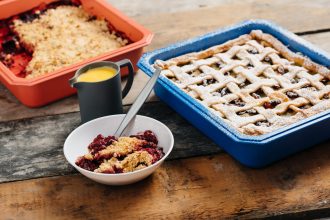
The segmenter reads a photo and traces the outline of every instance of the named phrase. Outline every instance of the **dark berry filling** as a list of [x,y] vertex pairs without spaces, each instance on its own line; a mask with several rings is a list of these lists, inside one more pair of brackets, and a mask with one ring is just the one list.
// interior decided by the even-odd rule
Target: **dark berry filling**
[[103,135],[99,134],[93,141],[93,142],[89,144],[88,149],[89,149],[91,154],[94,155],[98,152],[104,149],[108,146],[112,144],[112,143],[117,139],[113,136],[104,137]]
[[301,88],[304,88],[312,91],[316,91],[318,90],[314,87],[310,85],[306,85]]
[[322,98],[323,99],[329,99],[329,97],[330,99],[329,94],[325,94]]
[[277,68],[277,72],[281,74],[285,74],[286,73],[286,69],[282,66],[280,66]]
[[24,22],[31,22],[36,19],[40,17],[40,14],[34,13],[23,13],[25,14],[21,14],[19,17],[21,21],[22,20]]
[[256,48],[252,48],[247,50],[249,52],[247,53],[254,54],[258,54],[258,50]]
[[211,66],[214,67],[216,69],[222,69],[225,65],[226,64],[220,62],[218,63],[217,63]]
[[111,168],[107,170],[103,170],[102,173],[107,174],[108,174],[123,173],[123,169],[119,168],[115,166],[113,167],[111,167]]
[[329,83],[329,79],[327,78],[323,78],[321,81],[323,84],[328,85]]
[[227,89],[229,88],[223,87],[225,88],[222,88],[212,93],[214,96],[220,96],[221,97],[226,95],[230,93],[231,92]]
[[231,70],[226,72],[225,71],[224,76],[229,76],[236,77],[237,75],[238,74],[233,71]]
[[193,76],[197,76],[201,74],[201,71],[198,69],[195,70],[187,72],[188,74]]
[[2,42],[1,46],[4,53],[9,54],[13,54],[18,52],[20,48],[18,41],[13,37],[8,39],[7,39]]
[[76,162],[76,165],[84,169],[91,171],[93,171],[98,168],[100,164],[99,161],[95,160],[89,160],[82,156],[83,157],[79,157]]
[[231,92],[227,89],[229,88],[224,87],[226,88],[222,88],[220,92],[221,96],[224,96],[230,93]]
[[256,126],[260,126],[269,127],[271,125],[270,122],[269,122],[265,120],[263,121],[259,121],[255,123]]
[[241,107],[245,106],[245,102],[243,100],[239,99],[234,99],[236,100],[232,100],[232,101],[228,103],[231,105],[233,105]]
[[300,79],[299,77],[295,77],[295,78],[290,79],[290,82],[293,84],[297,83],[301,80]]
[[260,99],[262,97],[260,95],[256,93],[252,93],[251,96],[256,99]]
[[299,97],[299,95],[295,92],[291,91],[287,91],[286,94],[289,98],[294,99]]
[[301,106],[298,108],[303,109],[307,109],[313,106],[308,104],[306,105]]
[[212,78],[213,79],[204,79],[203,82],[203,86],[207,86],[213,84],[217,82],[216,80]]
[[247,68],[250,69],[254,67],[252,63],[251,65],[250,61],[247,65]]
[[258,89],[256,92],[252,93],[251,94],[252,97],[256,99],[260,99],[261,98],[266,97],[266,95],[262,89]]
[[266,102],[263,104],[264,108],[269,109],[271,109],[275,107],[279,104],[281,103],[281,101],[277,99],[273,100],[269,101],[271,102]]
[[264,61],[270,64],[271,66],[273,64],[271,58],[268,56],[267,55],[264,59]]
[[240,86],[238,87],[242,88],[247,86],[251,84],[250,81],[246,80],[242,83],[238,85]]
[[152,131],[148,130],[147,130],[143,132],[141,132],[135,135],[131,135],[130,137],[135,137],[142,140],[147,140],[145,141],[151,142],[157,145],[158,143],[157,137],[156,136]]
[[257,110],[253,109],[250,109],[246,110],[237,112],[238,115],[246,115],[247,114],[251,116],[254,115],[258,114]]
[[278,84],[276,84],[271,87],[275,90],[278,90],[282,87]]

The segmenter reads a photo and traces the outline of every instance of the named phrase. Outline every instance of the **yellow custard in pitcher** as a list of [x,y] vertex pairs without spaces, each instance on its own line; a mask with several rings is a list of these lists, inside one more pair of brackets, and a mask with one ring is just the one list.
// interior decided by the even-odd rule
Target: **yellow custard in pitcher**
[[80,82],[98,82],[106,80],[111,78],[115,76],[117,72],[116,70],[110,67],[100,67],[96,68],[90,69],[89,70],[85,72],[78,76],[77,81]]

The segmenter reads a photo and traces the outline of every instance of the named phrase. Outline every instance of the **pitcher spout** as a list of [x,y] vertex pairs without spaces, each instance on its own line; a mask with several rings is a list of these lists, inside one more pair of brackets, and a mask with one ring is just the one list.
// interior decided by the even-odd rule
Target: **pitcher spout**
[[77,78],[75,75],[73,78],[69,79],[69,83],[71,87],[76,88],[76,86],[78,82],[77,83]]

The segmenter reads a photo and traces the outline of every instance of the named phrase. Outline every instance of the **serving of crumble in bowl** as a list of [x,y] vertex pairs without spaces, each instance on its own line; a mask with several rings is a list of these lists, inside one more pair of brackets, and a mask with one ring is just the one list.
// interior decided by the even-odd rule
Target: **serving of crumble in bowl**
[[162,123],[154,119],[145,116],[137,115],[135,120],[125,133],[120,137],[116,137],[112,136],[124,116],[124,114],[101,117],[88,122],[75,129],[67,138],[64,144],[64,154],[68,162],[83,175],[99,183],[110,185],[124,185],[136,182],[145,178],[154,172],[168,156],[172,150],[174,143],[174,138],[169,128]]

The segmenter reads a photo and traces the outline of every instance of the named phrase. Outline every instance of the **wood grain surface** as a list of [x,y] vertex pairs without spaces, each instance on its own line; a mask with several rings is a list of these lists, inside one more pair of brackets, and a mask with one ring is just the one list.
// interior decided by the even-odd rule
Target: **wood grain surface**
[[[247,219],[263,218],[276,219],[306,219],[330,217],[330,142],[326,142],[263,169],[250,169],[241,165],[233,159],[172,110],[152,95],[140,113],[157,119],[169,126],[175,137],[174,149],[168,161],[152,176],[136,184],[120,187],[115,187],[100,185],[80,175],[65,161],[62,149],[65,138],[80,122],[76,95],[69,97],[41,108],[28,108],[19,103],[4,86],[0,86],[0,219],[132,219],[136,218],[151,219]],[[106,0],[112,3],[119,9],[155,33],[154,41],[145,49],[148,51],[163,47],[168,44],[203,34],[210,31],[248,19],[262,18],[269,19],[298,34],[330,53],[330,3],[326,0],[277,1],[257,0],[184,0],[178,1],[156,0],[144,0],[124,1]],[[149,78],[138,70],[133,88],[124,102],[127,110]]]
[[137,21],[154,32],[155,36],[153,41],[147,50],[159,48],[179,40],[182,40],[203,34],[207,32],[213,31],[225,26],[231,25],[249,19],[257,19],[261,18],[270,20],[293,32],[299,33],[303,33],[307,31],[316,30],[329,29],[330,25],[322,19],[330,19],[330,12],[329,14],[330,4],[325,1],[313,1],[303,0],[298,3],[294,1],[281,0],[277,1],[256,0],[254,1],[229,1],[219,6],[202,8],[195,10],[169,14],[168,13],[160,14],[156,14],[149,16],[140,16],[134,17]]
[[107,186],[98,184],[79,175],[73,175],[61,177],[44,178],[0,184],[1,209],[1,218],[28,219],[138,219],[223,219],[227,218],[244,219],[252,219],[275,216],[282,219],[308,219],[324,217],[330,215],[330,145],[322,145],[296,155],[267,168],[257,170],[244,167],[240,165],[225,154],[207,157],[198,157],[180,160],[168,161],[150,177],[136,184],[118,187]]

